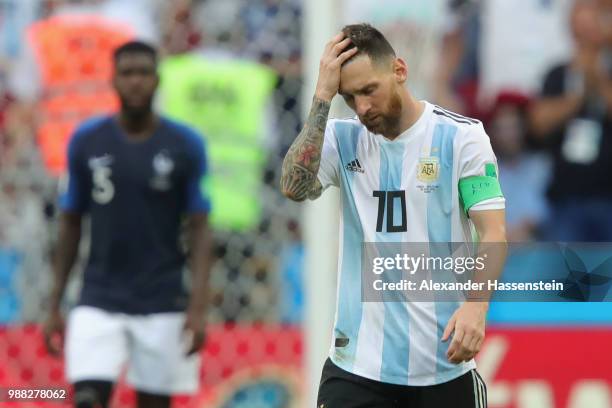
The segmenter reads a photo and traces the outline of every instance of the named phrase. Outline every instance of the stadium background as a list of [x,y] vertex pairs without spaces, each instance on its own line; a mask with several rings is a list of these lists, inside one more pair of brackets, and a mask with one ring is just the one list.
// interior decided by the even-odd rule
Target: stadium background
[[[546,70],[572,56],[573,49],[568,21],[571,0],[412,1],[322,0],[129,0],[0,0],[0,387],[65,387],[61,362],[45,354],[38,325],[43,318],[50,279],[49,264],[57,219],[55,199],[64,164],[64,144],[75,122],[117,107],[109,91],[110,49],[125,38],[140,37],[156,43],[163,52],[161,94],[156,104],[162,112],[186,119],[203,130],[211,147],[213,201],[222,209],[215,216],[215,262],[211,279],[213,291],[208,342],[202,353],[201,391],[195,398],[177,397],[174,406],[241,407],[309,407],[330,333],[335,285],[335,237],[334,192],[328,193],[318,203],[301,206],[284,199],[277,190],[281,158],[301,127],[304,110],[308,108],[323,42],[347,22],[368,21],[381,28],[410,66],[410,88],[416,95],[469,115],[487,119],[502,100],[518,104],[536,96]],[[492,305],[486,343],[478,358],[480,370],[488,383],[490,407],[543,408],[612,408],[612,308],[607,304],[503,304]],[[517,241],[546,238],[548,200],[545,194],[550,158],[547,148],[527,143],[513,159],[523,163],[528,178],[501,180],[509,204],[523,202],[522,208],[513,208],[508,230]],[[122,384],[114,398],[113,407],[132,407],[134,395]],[[69,287],[65,308],[74,303],[79,284],[78,270]],[[46,406],[42,403],[0,403],[9,406]],[[610,2],[602,1],[602,15],[610,16]],[[337,115],[346,113],[341,103],[333,109]]]

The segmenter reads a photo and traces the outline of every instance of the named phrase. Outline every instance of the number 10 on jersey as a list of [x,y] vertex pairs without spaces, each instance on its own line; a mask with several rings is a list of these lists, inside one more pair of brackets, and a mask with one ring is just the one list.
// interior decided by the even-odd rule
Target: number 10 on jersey
[[[385,210],[386,212],[386,232],[407,232],[406,207],[406,197],[405,190],[398,190],[396,191],[373,191],[373,197],[378,198],[378,210],[376,230],[378,232],[383,232],[383,222],[385,218]],[[394,210],[395,202],[399,199],[400,200],[401,216],[401,220],[399,225],[394,224]]]

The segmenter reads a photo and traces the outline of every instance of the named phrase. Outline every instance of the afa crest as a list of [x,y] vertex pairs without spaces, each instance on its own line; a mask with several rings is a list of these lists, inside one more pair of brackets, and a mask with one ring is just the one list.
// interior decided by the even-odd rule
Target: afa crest
[[438,179],[439,175],[439,162],[438,158],[434,157],[429,157],[425,158],[421,158],[417,166],[417,179],[422,182],[429,183],[434,182]]

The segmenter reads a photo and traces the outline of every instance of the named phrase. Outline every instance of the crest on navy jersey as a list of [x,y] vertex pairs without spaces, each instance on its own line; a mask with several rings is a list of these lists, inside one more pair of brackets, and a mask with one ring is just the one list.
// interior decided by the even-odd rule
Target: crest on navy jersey
[[110,166],[113,162],[114,159],[112,155],[108,154],[106,154],[96,157],[90,157],[88,161],[88,165],[91,170],[95,170],[97,168],[106,167],[110,167]]
[[152,164],[154,173],[151,182],[151,187],[157,190],[166,191],[171,188],[171,178],[170,176],[175,166],[173,159],[170,156],[167,151],[163,150],[154,156]]

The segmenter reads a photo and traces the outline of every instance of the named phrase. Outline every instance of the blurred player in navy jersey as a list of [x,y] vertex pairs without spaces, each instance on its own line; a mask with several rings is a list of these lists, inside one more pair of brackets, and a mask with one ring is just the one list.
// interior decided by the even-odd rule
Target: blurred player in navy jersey
[[[158,82],[156,50],[145,43],[135,41],[124,44],[115,51],[113,84],[121,102],[121,111],[115,115],[93,119],[81,125],[73,135],[68,148],[68,184],[60,199],[62,212],[54,266],[54,282],[51,295],[50,314],[45,326],[45,337],[49,351],[57,355],[61,352],[64,326],[60,305],[69,274],[77,256],[83,215],[89,214],[91,222],[91,246],[78,306],[69,314],[65,343],[66,375],[75,388],[74,405],[79,408],[106,407],[114,384],[127,362],[127,382],[137,390],[138,406],[148,408],[169,407],[171,394],[196,392],[198,384],[199,359],[197,353],[204,340],[204,310],[206,306],[210,240],[208,225],[209,201],[201,189],[207,166],[203,139],[188,127],[159,116],[151,108]],[[191,295],[185,289],[183,273],[186,257],[180,245],[181,227],[186,218],[190,253]]]

